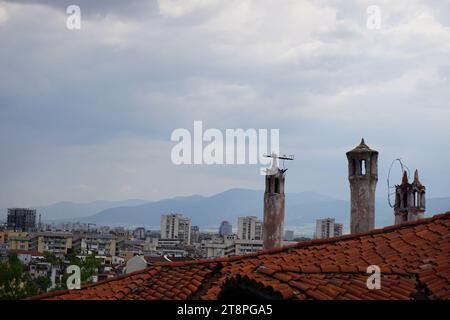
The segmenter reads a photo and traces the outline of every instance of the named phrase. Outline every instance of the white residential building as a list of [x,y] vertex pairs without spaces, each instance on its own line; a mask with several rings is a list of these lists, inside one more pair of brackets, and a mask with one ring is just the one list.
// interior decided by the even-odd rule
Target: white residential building
[[108,234],[86,234],[78,236],[74,241],[73,246],[74,249],[79,251],[82,254],[88,254],[95,253],[101,256],[115,256],[116,254],[117,241],[115,236]]
[[257,252],[263,250],[263,240],[243,240],[237,239],[235,242],[235,255],[240,255]]
[[222,236],[214,238],[210,240],[202,240],[201,246],[204,251],[207,258],[230,256],[235,255],[235,243],[237,236],[235,235],[229,235],[227,236]]
[[170,214],[166,215],[161,215],[161,239],[166,239],[181,240],[185,245],[189,245],[191,240],[190,241],[191,233],[191,220],[188,218],[180,214]]
[[342,224],[335,223],[335,219],[333,218],[327,218],[323,219],[320,219],[316,220],[316,227],[315,238],[318,239],[322,239],[336,237],[341,236],[343,227]]
[[247,216],[245,217],[238,217],[238,238],[242,240],[263,240],[263,222],[255,216]]
[[[238,239],[236,235],[229,236],[221,236],[214,238],[210,240],[202,240],[201,247],[205,254],[205,258],[211,258],[229,256],[242,255],[257,252],[263,250],[263,240],[246,240]],[[296,243],[291,241],[284,241],[282,245],[285,245]]]
[[294,231],[292,230],[285,230],[284,239],[286,241],[293,241],[294,237]]

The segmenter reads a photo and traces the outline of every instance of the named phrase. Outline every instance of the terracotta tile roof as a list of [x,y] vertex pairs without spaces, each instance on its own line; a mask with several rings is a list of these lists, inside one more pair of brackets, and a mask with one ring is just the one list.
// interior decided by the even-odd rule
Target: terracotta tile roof
[[[249,288],[271,298],[306,300],[304,299],[450,299],[450,212],[419,221],[408,222],[398,226],[392,226],[357,235],[348,235],[336,238],[303,242],[281,248],[240,256],[204,260],[158,263],[144,270],[85,286],[81,290],[59,291],[35,297],[32,299],[125,299],[129,300],[148,299],[217,299],[226,288]],[[366,283],[368,276],[367,267],[374,264],[381,268],[381,290],[368,290]]]
[[15,249],[17,250],[10,250],[10,252],[13,252],[17,254],[28,254],[34,257],[42,257],[45,255],[42,253],[37,251],[27,250]]

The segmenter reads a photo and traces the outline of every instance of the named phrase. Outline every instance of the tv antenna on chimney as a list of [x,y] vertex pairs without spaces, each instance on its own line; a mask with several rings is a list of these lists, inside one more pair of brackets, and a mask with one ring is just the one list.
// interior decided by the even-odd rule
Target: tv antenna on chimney
[[283,170],[285,170],[285,160],[294,160],[294,155],[284,155],[286,154],[280,155],[275,154],[277,153],[267,154],[266,153],[262,155],[265,157],[272,158],[273,158],[275,162],[277,158],[278,159],[283,160]]
[[[408,179],[409,179],[410,175],[409,172],[409,168],[402,162],[401,158],[398,158],[393,160],[389,168],[387,180],[388,188],[388,202],[390,207],[393,208],[394,208],[394,206],[391,200],[391,196],[395,196],[395,185],[392,185],[391,187],[390,181],[390,177],[392,168],[395,163],[395,162],[399,162],[401,170],[401,175],[402,177],[404,173],[406,170]],[[394,191],[390,191],[393,189],[394,189]]]

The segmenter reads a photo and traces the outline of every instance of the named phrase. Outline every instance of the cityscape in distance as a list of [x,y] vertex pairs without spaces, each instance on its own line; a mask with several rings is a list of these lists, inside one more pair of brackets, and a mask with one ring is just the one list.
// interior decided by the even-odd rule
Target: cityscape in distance
[[[63,202],[37,209],[31,208],[6,208],[6,219],[0,226],[0,256],[2,263],[23,265],[26,285],[20,282],[13,292],[5,292],[3,298],[18,298],[51,292],[64,295],[64,291],[70,282],[70,268],[77,266],[81,272],[78,286],[83,282],[102,284],[121,275],[145,271],[160,263],[185,262],[190,263],[214,261],[218,258],[247,257],[270,249],[294,247],[316,240],[339,241],[344,234],[371,234],[375,226],[375,213],[386,212],[379,209],[375,210],[375,187],[378,181],[377,164],[378,152],[367,146],[363,139],[357,147],[347,153],[350,190],[350,201],[336,200],[328,196],[311,192],[284,194],[284,181],[287,170],[279,168],[276,154],[272,154],[272,167],[266,169],[265,190],[233,189],[208,197],[198,195],[151,202],[140,200],[129,200],[117,202],[98,201],[81,204]],[[449,198],[426,199],[426,187],[420,183],[418,169],[414,173],[414,179],[410,184],[408,171],[404,170],[401,183],[395,184],[394,205],[388,209],[384,226],[401,225],[406,222],[421,222],[425,217],[426,206],[444,212],[449,203]],[[42,219],[47,209],[50,214],[51,220]],[[335,212],[334,216],[323,217],[323,212]],[[343,227],[350,214],[349,227]],[[64,215],[64,207],[72,216]],[[301,212],[307,219],[301,220]],[[216,208],[213,215],[210,208]]]
[[[307,308],[324,317],[340,315],[387,317],[385,305],[398,300],[410,301],[398,307],[402,317],[421,311],[428,315],[448,306],[450,298],[450,37],[450,2],[446,0],[288,0],[284,1],[264,0],[0,0],[0,310],[56,316],[72,316],[128,317],[139,314],[170,319],[281,318],[302,317]],[[349,305],[333,302],[350,299]]]

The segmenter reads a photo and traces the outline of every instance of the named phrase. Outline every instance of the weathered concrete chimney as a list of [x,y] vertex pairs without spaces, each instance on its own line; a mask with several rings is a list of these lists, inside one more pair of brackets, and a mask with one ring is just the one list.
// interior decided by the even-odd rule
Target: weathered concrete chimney
[[279,169],[275,164],[277,159],[273,159],[273,165],[271,169],[267,170],[265,181],[264,208],[263,244],[265,250],[282,246],[283,236],[285,208],[285,196],[284,192],[285,176],[286,169]]
[[361,144],[354,149],[346,153],[348,161],[349,178],[351,194],[351,214],[350,229],[352,234],[366,232],[373,229],[375,224],[375,191],[378,178],[377,171],[378,152],[369,148],[362,139]]
[[395,218],[395,224],[399,224],[408,221],[414,221],[424,217],[425,207],[425,186],[423,186],[419,180],[418,170],[416,170],[414,176],[414,181],[410,184],[408,180],[408,176],[406,171],[404,171],[401,185],[396,185],[394,212]]

